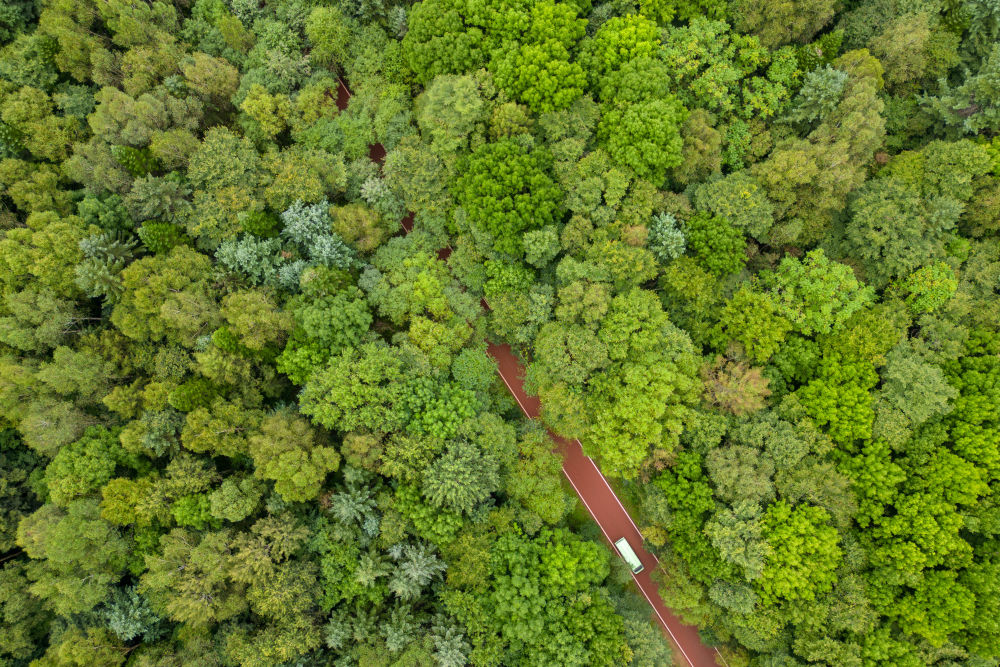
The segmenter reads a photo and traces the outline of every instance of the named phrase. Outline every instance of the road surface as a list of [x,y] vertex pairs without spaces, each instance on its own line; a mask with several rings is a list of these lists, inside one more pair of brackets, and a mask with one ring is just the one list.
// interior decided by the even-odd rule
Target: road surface
[[[633,578],[674,644],[683,661],[692,667],[715,667],[718,651],[708,647],[701,640],[696,627],[683,624],[664,604],[659,594],[657,585],[649,575],[659,565],[656,557],[643,548],[643,539],[639,530],[591,458],[585,455],[579,442],[566,439],[549,432],[564,456],[563,472],[607,540],[610,548],[614,551],[613,541],[625,536],[646,569]],[[499,374],[526,416],[532,419],[539,418],[541,401],[536,397],[527,395],[523,387],[524,369],[507,344],[489,344],[487,352],[497,361]]]
[[[709,648],[701,641],[696,627],[683,624],[664,604],[650,573],[659,565],[656,557],[643,548],[643,539],[637,527],[593,461],[583,453],[581,444],[550,433],[564,457],[563,472],[607,540],[609,548],[617,554],[612,542],[625,536],[645,568],[641,573],[632,575],[639,589],[651,606],[683,662],[691,667],[713,667],[717,665],[716,656],[722,657],[716,649]],[[524,369],[507,344],[489,344],[488,353],[497,361],[499,374],[526,416],[534,420],[540,416],[540,400],[536,397],[528,396],[523,387]],[[336,105],[342,110],[346,109],[351,95],[345,84],[340,80]],[[384,162],[386,151],[380,143],[369,146],[369,157],[380,165]],[[400,223],[407,233],[413,228],[413,215],[408,214]],[[440,249],[438,258],[445,261],[451,253],[451,247]]]

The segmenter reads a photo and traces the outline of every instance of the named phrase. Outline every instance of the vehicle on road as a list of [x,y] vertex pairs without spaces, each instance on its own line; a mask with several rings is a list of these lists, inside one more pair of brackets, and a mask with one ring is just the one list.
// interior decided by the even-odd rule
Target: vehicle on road
[[615,546],[623,559],[629,566],[633,573],[637,574],[643,571],[644,567],[624,536],[615,542]]

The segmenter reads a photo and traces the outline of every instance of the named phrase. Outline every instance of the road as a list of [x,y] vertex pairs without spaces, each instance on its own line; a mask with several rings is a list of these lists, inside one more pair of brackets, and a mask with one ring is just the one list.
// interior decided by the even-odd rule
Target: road
[[[657,558],[643,547],[643,538],[638,528],[592,459],[584,454],[579,441],[571,441],[549,432],[564,458],[563,472],[605,537],[612,552],[617,553],[612,543],[618,538],[625,537],[645,567],[641,573],[632,575],[639,589],[651,607],[684,663],[690,667],[713,667],[717,665],[716,656],[722,659],[718,651],[705,645],[701,640],[696,627],[684,624],[666,607],[650,574],[658,565]],[[533,420],[540,416],[540,403],[539,398],[527,395],[523,387],[524,369],[507,344],[489,344],[488,352],[498,363],[498,373],[526,416]],[[340,80],[336,105],[342,110],[346,108],[351,95],[345,84]],[[381,166],[387,153],[380,143],[369,146],[369,157]],[[408,214],[400,223],[407,233],[413,229],[413,214]],[[440,249],[438,258],[445,261],[451,253],[451,247]],[[485,309],[490,307],[483,301]]]
[[[609,548],[614,552],[613,541],[625,536],[645,568],[641,573],[632,575],[638,587],[651,606],[685,664],[694,667],[714,667],[718,651],[705,645],[701,640],[696,627],[684,624],[664,605],[656,584],[649,575],[659,564],[654,555],[643,548],[643,538],[638,528],[592,459],[584,454],[579,441],[566,439],[549,432],[564,457],[563,472],[607,540]],[[498,373],[526,416],[532,420],[540,416],[540,400],[536,397],[527,395],[523,387],[524,369],[507,344],[490,344],[487,351],[498,363]]]

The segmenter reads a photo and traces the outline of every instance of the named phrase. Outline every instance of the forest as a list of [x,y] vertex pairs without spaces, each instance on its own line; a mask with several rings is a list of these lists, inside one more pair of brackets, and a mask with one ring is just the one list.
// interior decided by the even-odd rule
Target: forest
[[[1000,660],[1000,6],[993,0],[101,0],[4,0],[0,5],[0,667],[334,667],[665,666],[680,664],[624,566],[567,484],[548,432],[579,440],[627,505],[660,563],[653,574],[664,600],[731,667],[996,667]],[[542,401],[541,420],[526,420],[497,374],[487,343],[508,343],[527,367],[526,387]]]

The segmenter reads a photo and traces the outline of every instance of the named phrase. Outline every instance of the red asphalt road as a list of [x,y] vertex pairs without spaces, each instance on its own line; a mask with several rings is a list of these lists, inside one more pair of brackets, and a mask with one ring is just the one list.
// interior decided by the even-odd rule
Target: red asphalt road
[[[702,642],[695,626],[685,625],[666,607],[650,574],[659,565],[656,557],[643,548],[643,538],[637,527],[591,458],[584,454],[579,441],[571,441],[549,432],[564,457],[563,472],[592,517],[600,528],[613,552],[618,553],[613,544],[615,540],[625,537],[645,567],[641,573],[632,575],[638,587],[652,608],[683,661],[691,667],[713,667],[717,665],[716,657],[719,653]],[[540,400],[536,397],[527,395],[523,387],[525,371],[508,345],[490,343],[487,351],[497,362],[499,375],[527,417],[535,420],[540,414]],[[344,83],[340,80],[336,104],[342,110],[346,109],[351,94]],[[369,146],[369,158],[380,165],[384,162],[386,151],[380,143]],[[408,214],[400,223],[407,234],[413,228],[413,215]],[[438,258],[445,261],[451,253],[451,247],[440,249]],[[483,301],[484,308],[490,307]]]
[[[665,606],[659,594],[657,585],[649,575],[659,565],[656,557],[643,548],[643,538],[637,527],[592,459],[584,454],[579,441],[566,439],[549,432],[564,456],[563,472],[592,517],[601,529],[611,549],[616,553],[613,542],[622,537],[626,538],[645,568],[641,573],[632,575],[638,587],[651,606],[684,662],[692,667],[715,667],[718,651],[705,645],[701,640],[696,627],[684,624]],[[489,344],[487,352],[497,361],[499,374],[526,416],[534,420],[540,416],[540,400],[536,397],[527,395],[523,387],[524,369],[507,344]]]

